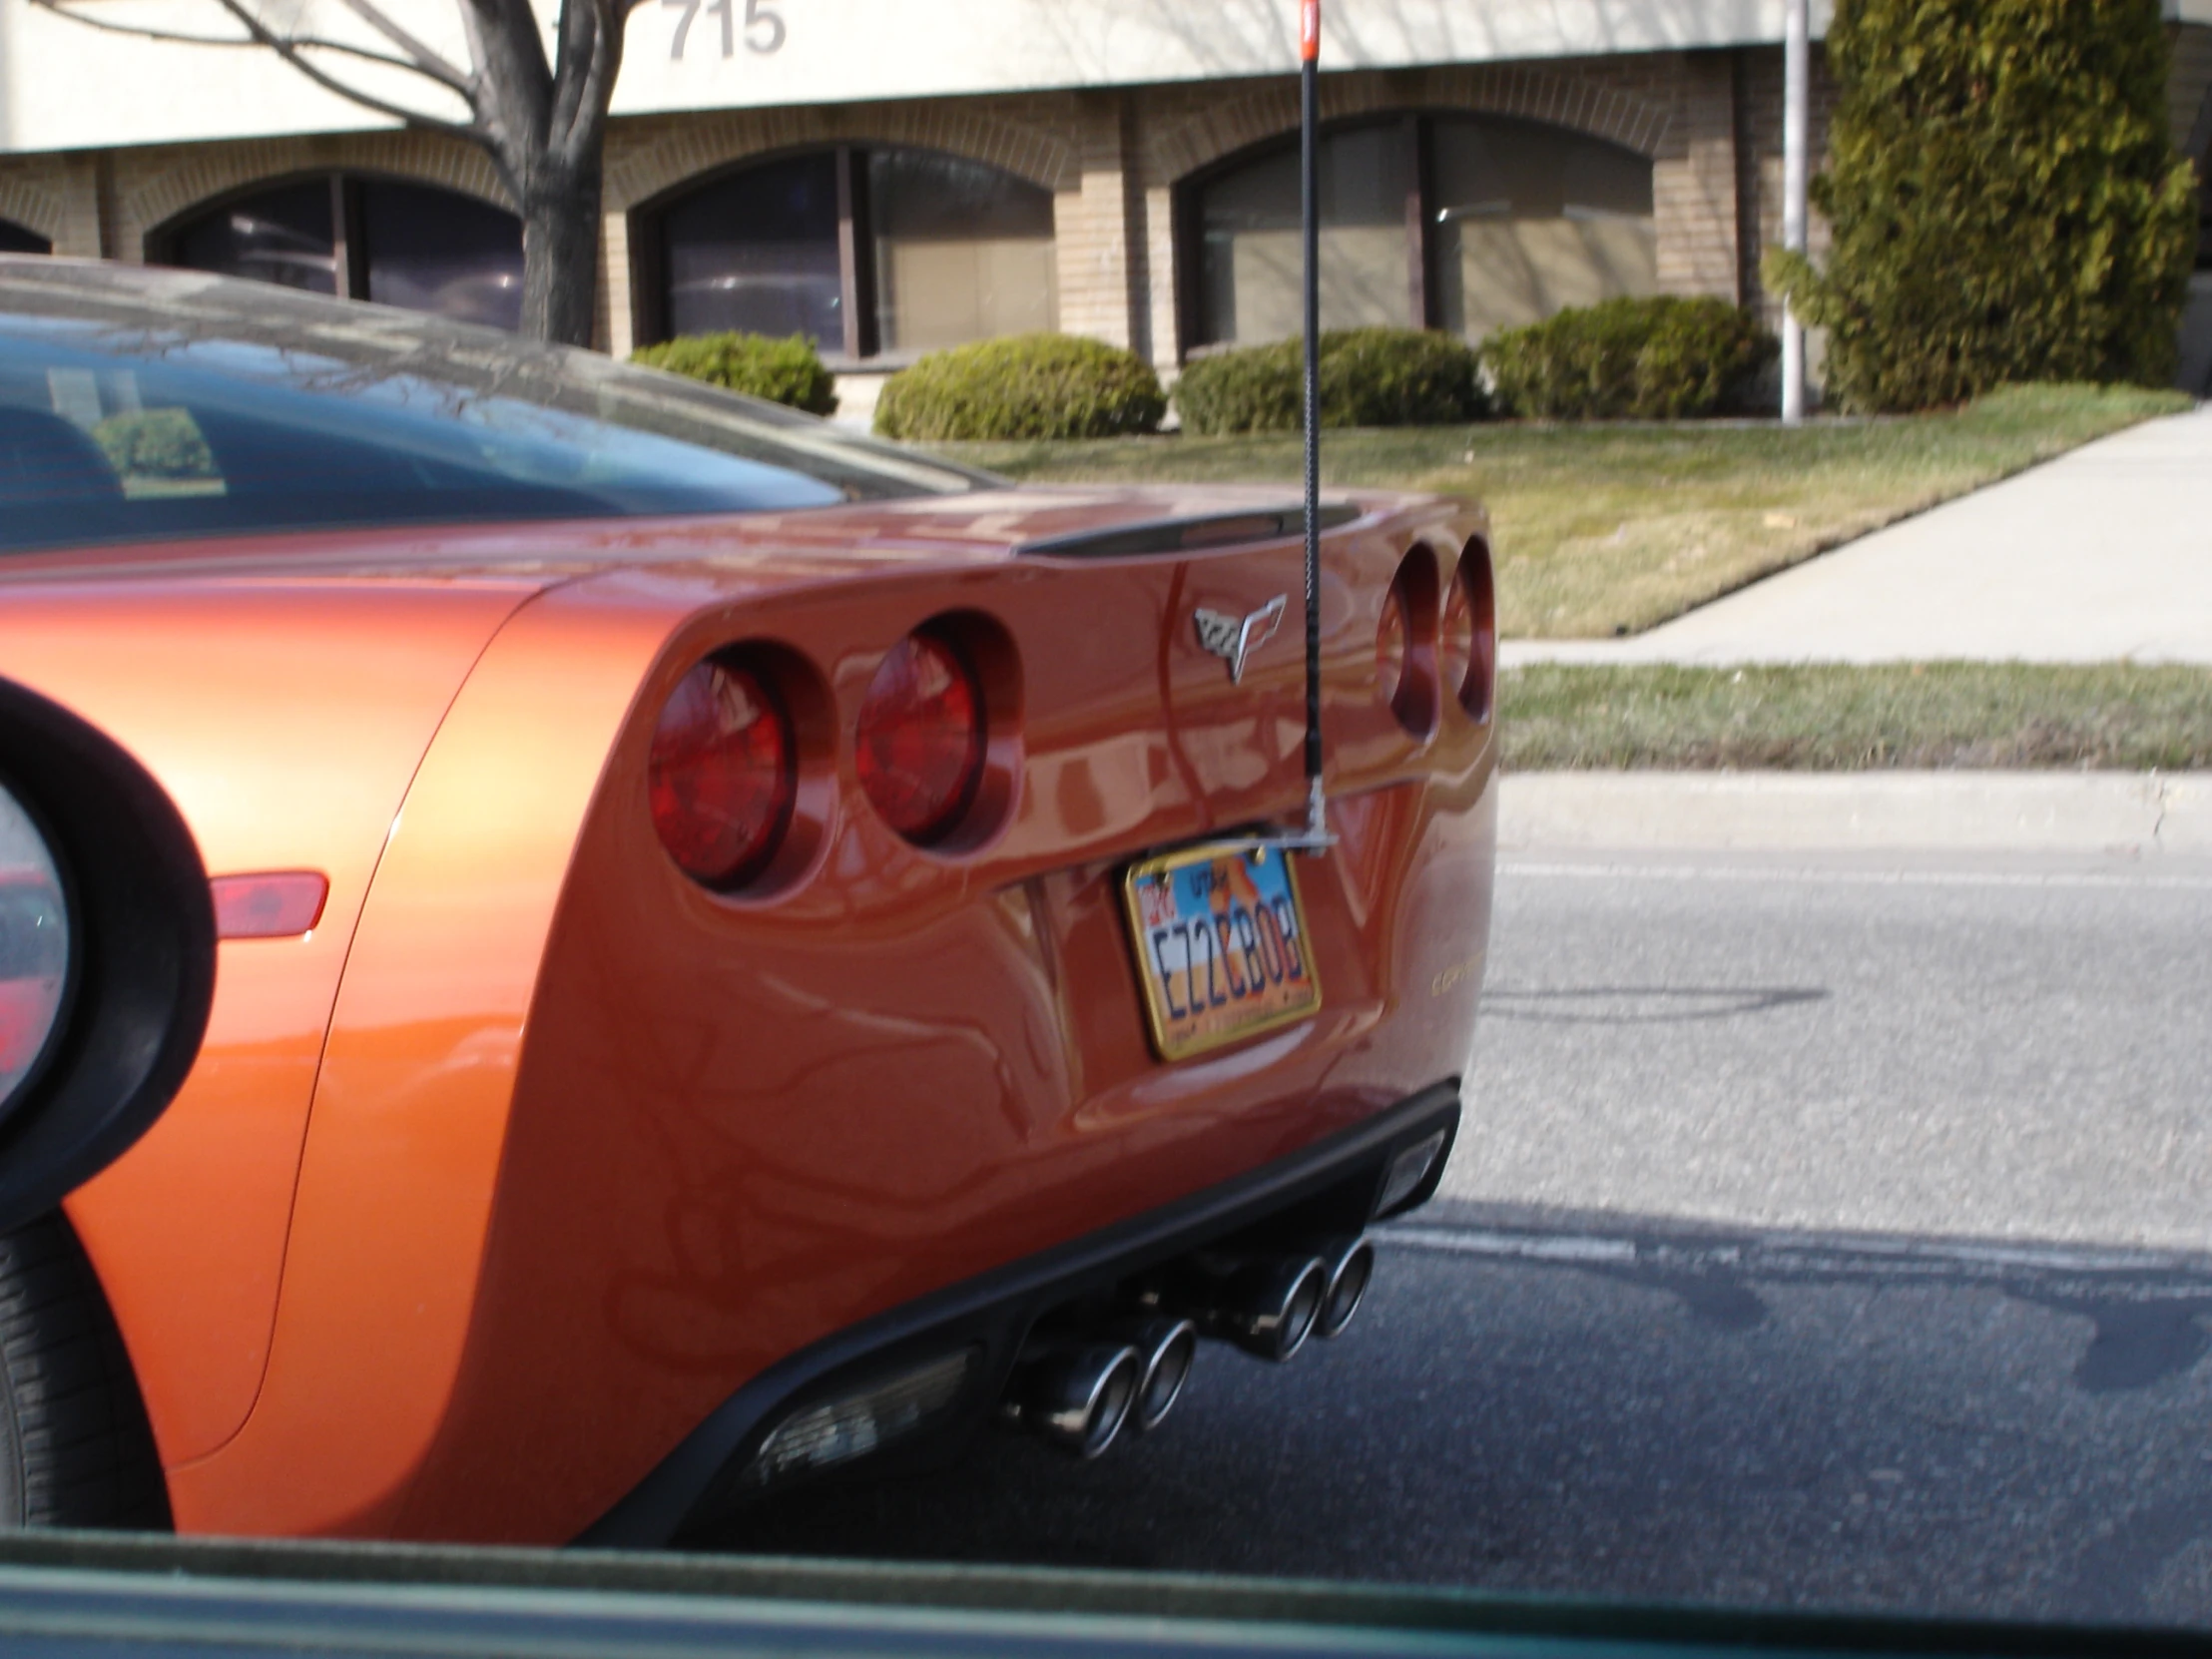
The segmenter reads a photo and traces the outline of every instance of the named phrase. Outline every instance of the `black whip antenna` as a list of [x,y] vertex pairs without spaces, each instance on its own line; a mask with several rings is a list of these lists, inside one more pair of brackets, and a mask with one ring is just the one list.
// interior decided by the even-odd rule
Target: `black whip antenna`
[[1329,845],[1323,778],[1320,564],[1320,231],[1318,72],[1321,35],[1321,0],[1301,0],[1302,157],[1301,176],[1304,331],[1304,562],[1306,695],[1305,770],[1308,787],[1307,823],[1300,842],[1316,848]]
[[1222,843],[1225,847],[1320,852],[1336,842],[1328,829],[1323,778],[1320,567],[1321,512],[1319,494],[1320,350],[1318,68],[1322,0],[1301,0],[1303,304],[1304,308],[1304,552],[1306,728],[1304,742],[1304,769],[1308,787],[1306,822],[1300,830],[1267,831],[1243,840]]

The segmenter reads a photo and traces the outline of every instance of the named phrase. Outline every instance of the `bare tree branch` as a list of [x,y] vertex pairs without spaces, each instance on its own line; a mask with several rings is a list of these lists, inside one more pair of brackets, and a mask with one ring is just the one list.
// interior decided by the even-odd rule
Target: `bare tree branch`
[[[523,278],[520,326],[528,337],[580,346],[591,343],[598,273],[606,121],[624,53],[624,23],[645,0],[560,0],[549,41],[531,0],[456,0],[467,44],[467,69],[429,45],[386,11],[387,0],[338,0],[375,38],[363,44],[287,31],[264,19],[265,0],[213,0],[244,32],[239,38],[83,16],[66,0],[31,0],[56,15],[119,35],[179,44],[264,48],[326,93],[379,116],[466,142],[484,155],[522,222]],[[426,84],[466,106],[466,120],[439,117],[402,100]],[[391,94],[336,71],[341,63],[414,77]]]
[[571,5],[587,4],[595,22],[596,37],[590,62],[582,73],[566,80],[557,72],[555,85],[565,93],[557,115],[555,139],[572,164],[601,143],[606,112],[623,62],[626,19],[647,0],[568,0]]
[[250,37],[220,37],[162,30],[142,26],[126,25],[71,10],[64,0],[31,0],[32,4],[85,27],[115,34],[172,43],[240,47],[256,45]]
[[608,55],[601,0],[564,0],[559,19],[553,79],[554,98],[548,112],[546,139],[549,147],[565,157],[569,153],[581,113],[598,109],[596,72],[601,71]]
[[399,48],[419,71],[465,97],[471,96],[471,77],[397,23],[369,0],[340,0],[344,5],[373,29]]
[[[30,3],[81,26],[103,32],[164,43],[254,49],[266,44],[250,34],[234,37],[208,35],[121,23],[75,10],[69,0],[30,0]],[[421,74],[466,97],[468,90],[465,80],[450,83],[426,68],[411,61],[349,43],[318,36],[289,35],[284,38],[300,49],[334,53],[369,63]]]
[[246,28],[255,43],[265,46],[316,85],[361,107],[411,125],[437,131],[471,142],[479,142],[477,122],[457,123],[397,104],[339,79],[313,64],[289,39],[272,32],[242,0],[217,0],[223,8]]

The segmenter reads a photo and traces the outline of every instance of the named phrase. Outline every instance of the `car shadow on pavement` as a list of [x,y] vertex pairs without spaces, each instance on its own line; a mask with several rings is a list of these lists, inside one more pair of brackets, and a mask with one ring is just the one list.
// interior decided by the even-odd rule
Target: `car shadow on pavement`
[[2211,1257],[2046,1243],[1719,1229],[1656,1219],[1439,1203],[1386,1230],[1372,1304],[1348,1334],[1276,1368],[1209,1346],[1174,1416],[1086,1465],[997,1431],[978,1434],[950,1466],[926,1475],[826,1484],[770,1502],[691,1540],[712,1549],[1390,1580],[1605,1597],[2038,1618],[2212,1624]]
[[1828,999],[1830,990],[1815,986],[1658,986],[1620,985],[1533,988],[1506,986],[1485,987],[1482,1020],[1594,1025],[1667,1024],[1730,1018]]

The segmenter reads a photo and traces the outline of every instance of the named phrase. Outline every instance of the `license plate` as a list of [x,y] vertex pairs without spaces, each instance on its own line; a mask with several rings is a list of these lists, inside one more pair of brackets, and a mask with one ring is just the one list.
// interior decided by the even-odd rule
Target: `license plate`
[[1159,1056],[1172,1062],[1312,1016],[1323,996],[1310,952],[1292,855],[1279,848],[1201,846],[1138,863],[1125,876],[1124,892],[1152,1039]]

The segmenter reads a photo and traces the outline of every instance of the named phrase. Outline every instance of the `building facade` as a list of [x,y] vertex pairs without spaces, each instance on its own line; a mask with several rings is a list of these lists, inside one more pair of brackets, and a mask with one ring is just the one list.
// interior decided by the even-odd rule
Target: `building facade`
[[[1053,327],[1132,347],[1170,373],[1197,352],[1291,333],[1298,317],[1296,0],[654,0],[633,13],[607,148],[598,343],[617,353],[674,334],[732,327],[815,336],[857,412],[883,375],[927,349],[998,334]],[[1759,253],[1782,234],[1782,0],[1327,0],[1324,85],[1324,319],[1428,324],[1469,335],[1619,293],[1711,294],[1760,305]],[[264,52],[166,44],[91,29],[20,0],[0,0],[0,246],[200,267],[510,324],[519,306],[520,231],[487,161],[464,141],[380,119],[318,90]],[[2212,145],[2212,0],[2167,0],[2177,56],[2170,97],[2176,142],[2204,164]],[[222,16],[211,0],[86,0],[89,16],[205,33]],[[461,57],[452,0],[406,0],[409,25]],[[1832,93],[1815,48],[1813,142],[1818,155]],[[317,27],[339,32],[351,14],[327,0],[303,0]]]

